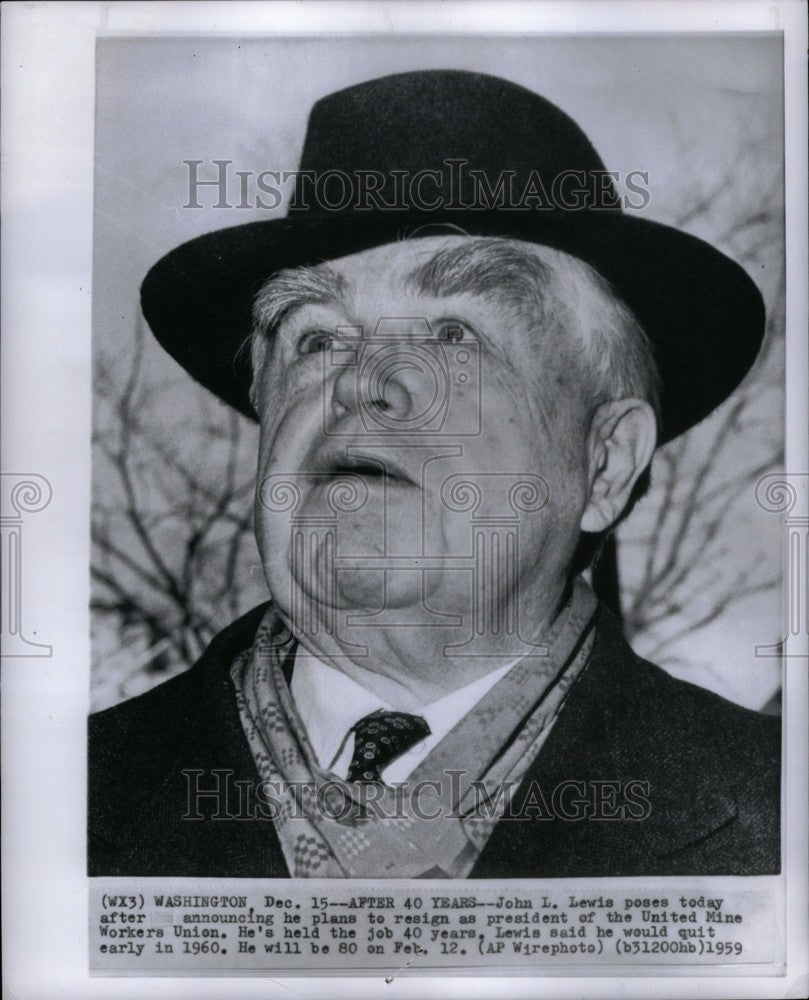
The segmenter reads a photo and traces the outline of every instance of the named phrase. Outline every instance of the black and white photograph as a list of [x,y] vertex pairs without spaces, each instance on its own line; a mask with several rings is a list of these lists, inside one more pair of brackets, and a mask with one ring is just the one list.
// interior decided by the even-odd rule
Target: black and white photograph
[[[780,871],[779,658],[756,654],[781,628],[779,527],[757,501],[755,486],[778,467],[784,444],[783,211],[779,38],[564,39],[100,40],[98,53],[92,598],[96,711],[90,721],[89,872],[94,875],[373,878],[512,878],[589,875],[762,875]],[[678,83],[710,66],[700,108]],[[744,66],[745,87],[729,87]]]
[[[88,195],[74,217],[77,270],[47,262],[47,217],[68,195],[37,207],[38,229],[9,197],[24,156],[7,158],[4,333],[15,325],[8,409],[31,443],[3,463],[3,651],[6,772],[33,774],[4,807],[12,851],[68,851],[81,941],[70,948],[97,991],[114,976],[135,997],[147,981],[257,988],[266,977],[361,977],[396,996],[424,995],[418,976],[461,977],[478,991],[515,975],[530,995],[591,996],[628,976],[679,995],[729,996],[722,977],[750,977],[739,995],[790,996],[800,894],[805,892],[805,750],[809,461],[805,455],[806,194],[790,158],[795,148],[795,4],[774,5],[771,19],[718,2],[678,19],[672,4],[323,4],[74,5],[85,58],[33,86],[43,104],[80,79],[90,133],[65,159],[64,189],[80,174]],[[64,772],[37,764],[17,697],[43,714],[52,755],[70,728]],[[17,26],[47,14],[15,4],[4,30],[7,80],[25,72]],[[28,845],[22,831],[27,800],[44,830]],[[47,311],[30,294],[45,273]],[[18,186],[32,199],[37,170]]]

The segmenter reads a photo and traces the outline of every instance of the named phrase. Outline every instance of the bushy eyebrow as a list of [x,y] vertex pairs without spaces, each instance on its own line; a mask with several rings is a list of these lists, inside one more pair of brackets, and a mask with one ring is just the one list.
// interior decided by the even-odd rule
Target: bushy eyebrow
[[548,319],[551,277],[550,270],[538,257],[501,239],[471,237],[457,245],[441,248],[407,274],[404,279],[405,286],[425,295],[433,297],[446,297],[458,294],[472,294],[509,308],[541,325]]
[[308,304],[327,303],[346,304],[349,297],[349,284],[343,276],[327,264],[286,269],[276,273],[264,284],[255,297],[253,308],[254,333],[267,333],[273,330],[292,310]]

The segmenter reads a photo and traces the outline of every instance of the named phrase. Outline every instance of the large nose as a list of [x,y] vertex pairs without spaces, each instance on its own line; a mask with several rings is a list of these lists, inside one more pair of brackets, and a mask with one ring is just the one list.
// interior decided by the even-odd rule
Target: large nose
[[430,345],[399,340],[366,340],[354,346],[355,357],[352,362],[342,366],[335,381],[332,400],[332,409],[336,419],[348,415],[362,415],[364,424],[371,430],[390,431],[413,429],[434,407],[442,378]]

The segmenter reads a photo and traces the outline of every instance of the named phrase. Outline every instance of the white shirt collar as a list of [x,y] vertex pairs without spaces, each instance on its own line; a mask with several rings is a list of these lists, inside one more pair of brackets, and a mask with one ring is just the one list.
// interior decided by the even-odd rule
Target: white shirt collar
[[[308,653],[299,646],[296,655],[291,685],[291,693],[320,767],[333,771],[338,777],[345,778],[353,755],[354,735],[348,731],[358,720],[378,709],[396,710],[402,707],[386,702],[340,671]],[[420,713],[430,727],[431,733],[382,771],[382,779],[389,784],[403,781],[474,706],[519,660],[515,660],[422,707]]]

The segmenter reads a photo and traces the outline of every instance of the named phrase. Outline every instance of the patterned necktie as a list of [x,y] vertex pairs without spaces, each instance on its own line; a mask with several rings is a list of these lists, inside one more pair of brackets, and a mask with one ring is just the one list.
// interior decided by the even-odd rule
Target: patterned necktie
[[392,761],[430,734],[431,730],[423,718],[401,712],[388,712],[380,709],[362,718],[352,727],[355,737],[353,757],[348,771],[347,780],[354,782],[381,782],[380,772]]

